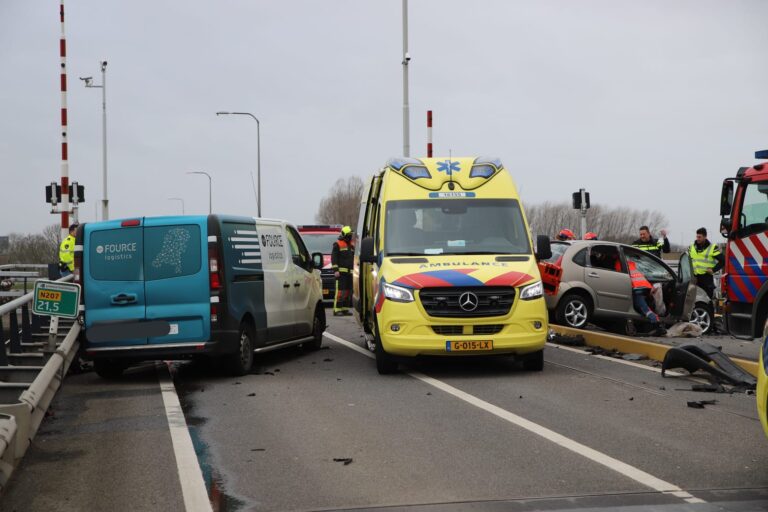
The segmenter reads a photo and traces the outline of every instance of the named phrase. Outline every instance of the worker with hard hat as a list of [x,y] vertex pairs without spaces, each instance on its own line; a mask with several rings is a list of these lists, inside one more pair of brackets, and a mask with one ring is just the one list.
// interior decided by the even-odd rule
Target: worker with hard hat
[[563,241],[574,240],[575,238],[575,234],[570,229],[564,228],[556,236],[557,240]]
[[331,256],[332,267],[334,272],[336,283],[334,303],[334,316],[343,316],[352,314],[349,310],[351,300],[352,282],[352,269],[354,257],[354,246],[352,242],[352,229],[348,226],[343,226],[337,241],[333,245]]
[[584,236],[583,240],[598,240],[598,237],[596,233],[592,232],[587,232]]

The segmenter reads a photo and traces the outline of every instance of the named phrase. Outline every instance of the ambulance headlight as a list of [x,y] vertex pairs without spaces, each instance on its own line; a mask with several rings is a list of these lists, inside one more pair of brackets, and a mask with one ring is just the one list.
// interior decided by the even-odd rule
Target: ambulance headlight
[[414,302],[414,297],[412,293],[409,289],[401,287],[386,283],[382,283],[382,290],[386,298],[393,301],[398,302]]
[[523,300],[530,300],[538,298],[543,295],[543,285],[541,281],[538,281],[523,288],[520,293],[520,298]]

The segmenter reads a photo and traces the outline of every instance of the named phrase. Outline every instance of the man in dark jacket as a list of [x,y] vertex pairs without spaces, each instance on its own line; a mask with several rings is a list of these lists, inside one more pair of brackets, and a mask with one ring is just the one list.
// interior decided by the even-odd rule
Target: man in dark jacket
[[644,225],[639,229],[640,238],[634,241],[631,245],[636,248],[643,250],[661,259],[662,253],[667,253],[671,252],[670,243],[667,237],[667,232],[663,228],[660,232],[662,236],[662,240],[653,238],[648,227]]
[[703,227],[696,230],[696,239],[689,249],[689,254],[694,273],[696,280],[696,284],[706,292],[711,300],[715,291],[714,275],[725,266],[725,260],[724,256],[717,245],[711,243],[707,238],[707,230]]

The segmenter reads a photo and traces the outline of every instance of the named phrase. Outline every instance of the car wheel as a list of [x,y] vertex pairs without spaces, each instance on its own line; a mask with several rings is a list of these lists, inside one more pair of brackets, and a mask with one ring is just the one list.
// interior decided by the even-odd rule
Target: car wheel
[[241,376],[247,374],[251,370],[253,363],[253,329],[249,323],[243,323],[240,328],[238,339],[238,350],[227,357],[228,372],[234,376]]
[[544,349],[531,353],[522,356],[522,361],[523,369],[527,371],[539,372],[543,370],[544,360]]
[[591,314],[591,303],[581,295],[577,294],[572,294],[564,297],[558,304],[556,311],[556,317],[557,323],[563,325],[574,328],[585,328],[590,320]]
[[127,367],[124,363],[120,363],[112,360],[102,359],[96,359],[94,362],[94,370],[99,377],[110,380],[119,378]]
[[312,340],[303,344],[302,345],[304,349],[311,351],[321,350],[323,340],[323,333],[325,329],[324,315],[323,314],[319,305],[316,309],[313,322],[312,336]]
[[393,357],[385,351],[381,342],[378,332],[378,327],[376,324],[376,319],[374,319],[374,343],[375,345],[374,350],[377,370],[380,375],[385,375],[397,373],[399,365]]
[[712,306],[704,302],[696,302],[691,315],[690,322],[695,324],[702,328],[702,333],[707,334],[711,331],[714,324],[714,311]]

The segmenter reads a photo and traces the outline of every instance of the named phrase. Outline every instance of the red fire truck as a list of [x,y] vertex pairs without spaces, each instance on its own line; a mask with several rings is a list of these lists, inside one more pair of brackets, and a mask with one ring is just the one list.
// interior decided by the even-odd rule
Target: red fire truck
[[[726,262],[721,283],[722,296],[726,299],[724,315],[728,331],[737,338],[751,339],[761,337],[768,315],[768,164],[761,163],[748,167],[743,167],[738,170],[736,177],[724,179],[722,188],[720,212],[722,217],[721,232],[727,237]],[[768,159],[768,150],[755,152],[756,159]]]

